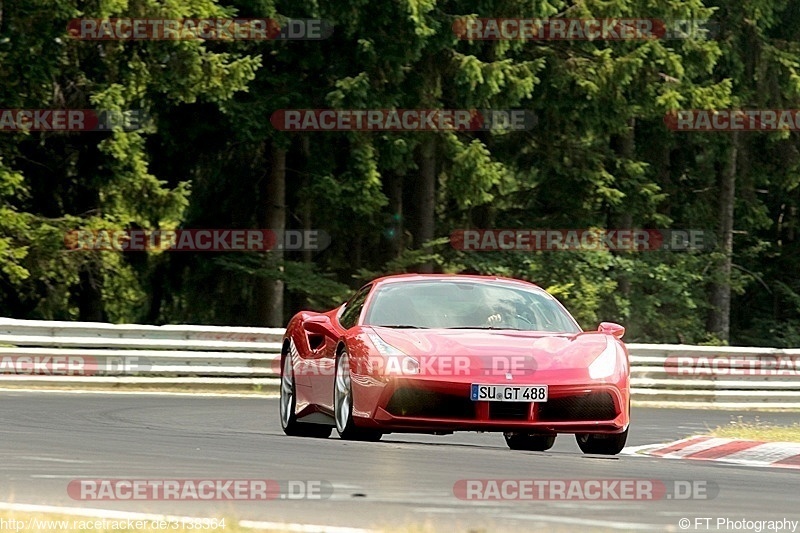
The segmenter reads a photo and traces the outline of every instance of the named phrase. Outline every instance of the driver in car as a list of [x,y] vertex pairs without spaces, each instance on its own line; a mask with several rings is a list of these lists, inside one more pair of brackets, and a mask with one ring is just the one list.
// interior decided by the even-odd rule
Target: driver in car
[[487,318],[487,326],[502,328],[507,327],[513,329],[533,330],[536,329],[533,322],[529,317],[530,315],[521,303],[507,300],[502,300],[492,304],[492,309],[497,311]]

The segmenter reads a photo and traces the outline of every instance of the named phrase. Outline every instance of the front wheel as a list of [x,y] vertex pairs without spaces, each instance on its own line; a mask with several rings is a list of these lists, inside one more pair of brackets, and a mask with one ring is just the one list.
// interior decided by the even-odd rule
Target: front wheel
[[322,438],[328,438],[332,431],[332,427],[316,424],[309,424],[298,422],[295,414],[296,404],[296,393],[292,360],[292,353],[287,353],[284,358],[281,375],[280,398],[280,417],[282,429],[286,435],[291,436]]
[[349,357],[347,350],[343,349],[336,361],[336,367],[334,389],[334,411],[337,431],[340,437],[346,440],[377,441],[381,439],[382,433],[371,429],[359,428],[355,426],[352,413],[353,407],[353,399]]
[[585,454],[615,455],[619,454],[624,448],[627,440],[628,432],[628,428],[624,432],[616,434],[576,434],[576,440],[579,447]]
[[513,450],[538,451],[545,451],[551,448],[554,444],[556,436],[550,435],[506,432],[504,435],[508,447]]

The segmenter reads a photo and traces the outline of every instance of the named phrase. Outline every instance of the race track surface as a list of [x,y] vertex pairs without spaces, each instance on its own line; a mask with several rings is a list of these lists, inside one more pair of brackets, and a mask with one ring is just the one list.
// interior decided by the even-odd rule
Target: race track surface
[[[430,524],[438,531],[616,531],[727,531],[715,528],[717,518],[756,520],[800,520],[800,472],[634,456],[601,457],[582,455],[571,435],[560,436],[548,453],[510,451],[499,434],[464,433],[447,436],[391,434],[378,443],[345,442],[334,435],[326,440],[285,437],[280,430],[277,399],[138,395],[128,394],[72,394],[4,391],[0,395],[0,501],[202,516],[225,515],[242,519],[376,528],[391,527],[398,532],[407,524]],[[221,501],[84,501],[72,499],[66,491],[69,481],[82,478],[322,480],[333,484],[333,495],[325,500]],[[627,501],[468,501],[455,498],[453,487],[461,479],[653,479],[672,487],[674,481],[706,481],[719,486],[717,497],[687,501],[671,499]],[[763,413],[633,408],[629,447],[670,441],[724,424],[738,415],[767,422],[790,423],[798,420],[797,413]],[[711,528],[694,528],[696,517],[712,517]],[[692,519],[692,528],[680,529],[679,518]]]

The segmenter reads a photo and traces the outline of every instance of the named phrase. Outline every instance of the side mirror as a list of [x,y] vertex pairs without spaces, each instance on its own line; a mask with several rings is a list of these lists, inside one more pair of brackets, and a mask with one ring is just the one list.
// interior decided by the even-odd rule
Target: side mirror
[[598,328],[598,332],[609,334],[613,336],[618,339],[622,338],[625,332],[625,328],[618,324],[610,322],[601,322]]
[[323,335],[331,335],[332,331],[332,324],[329,317],[325,315],[320,315],[316,316],[310,317],[304,321],[303,326],[306,331],[312,334]]

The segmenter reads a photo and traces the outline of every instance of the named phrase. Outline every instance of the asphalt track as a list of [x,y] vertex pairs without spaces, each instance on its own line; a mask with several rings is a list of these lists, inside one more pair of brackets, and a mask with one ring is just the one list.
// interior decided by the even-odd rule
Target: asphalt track
[[[72,394],[29,392],[1,392],[0,401],[0,501],[200,516],[229,516],[253,520],[407,530],[402,526],[430,524],[436,531],[702,531],[727,531],[715,528],[718,517],[736,520],[800,520],[800,471],[631,456],[603,457],[582,455],[571,436],[561,436],[547,453],[509,451],[499,434],[462,433],[448,436],[388,435],[379,443],[345,442],[334,436],[326,440],[285,437],[280,430],[277,399],[113,394]],[[323,480],[333,484],[333,495],[326,500],[220,501],[150,501],[122,502],[76,501],[67,494],[68,481],[79,478],[228,479]],[[581,501],[465,501],[454,497],[453,486],[460,479],[657,479],[669,485],[674,481],[709,481],[717,484],[720,492],[711,500]],[[671,441],[728,422],[738,415],[767,422],[790,423],[798,420],[798,413],[762,413],[634,408],[629,446]],[[712,517],[710,528],[694,527],[696,517]],[[677,525],[683,516],[692,519],[692,528],[682,529]]]

